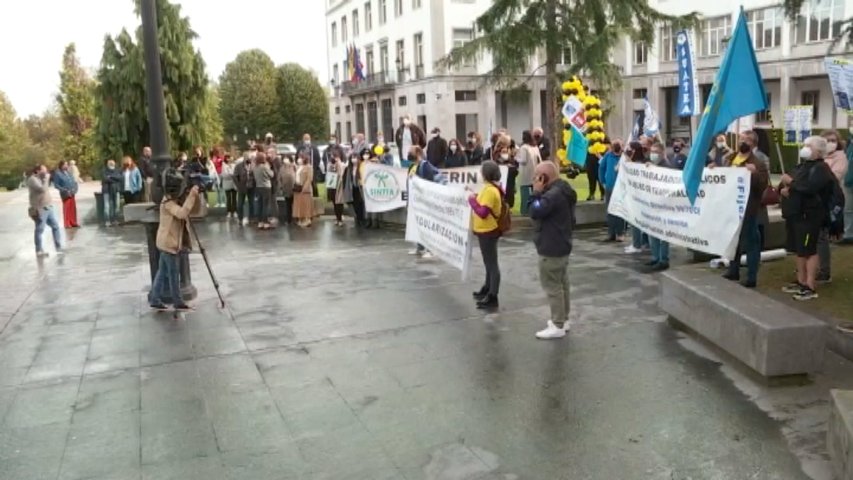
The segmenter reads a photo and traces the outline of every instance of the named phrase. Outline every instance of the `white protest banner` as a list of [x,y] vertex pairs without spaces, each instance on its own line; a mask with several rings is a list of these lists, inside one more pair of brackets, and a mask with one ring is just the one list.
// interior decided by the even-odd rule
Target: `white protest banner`
[[784,109],[783,144],[787,146],[801,145],[807,137],[811,135],[813,112],[813,106],[809,105],[803,106],[789,106]]
[[[477,166],[464,167],[440,170],[445,176],[448,185],[455,185],[468,186],[473,192],[478,192],[483,188],[484,183],[481,177],[481,167]],[[501,172],[501,187],[505,192],[508,176],[508,167],[504,165],[499,167]]]
[[685,193],[681,171],[638,163],[622,162],[607,213],[620,217],[650,235],[680,246],[728,258],[734,258],[750,188],[750,172],[744,168],[725,168],[705,169],[696,202],[692,206]]
[[421,244],[435,256],[462,272],[463,278],[466,278],[470,262],[472,245],[470,240],[471,210],[468,200],[469,193],[462,189],[436,183],[413,177],[409,183],[409,201],[406,226],[406,241]]
[[832,89],[836,107],[841,110],[845,111],[848,115],[853,114],[853,62],[839,58],[825,58],[825,65]]
[[406,207],[406,198],[407,170],[377,163],[367,162],[363,168],[364,179],[362,188],[366,211],[372,213],[380,213]]

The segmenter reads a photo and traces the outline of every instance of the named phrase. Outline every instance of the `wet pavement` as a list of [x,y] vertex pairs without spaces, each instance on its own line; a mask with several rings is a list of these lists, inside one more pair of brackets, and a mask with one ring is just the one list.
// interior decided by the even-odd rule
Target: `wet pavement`
[[828,388],[853,388],[853,367],[829,354],[824,372],[807,385],[769,388],[756,384],[668,325],[656,305],[657,279],[640,273],[640,260],[624,256],[617,246],[599,244],[592,233],[581,233],[572,262],[572,332],[564,341],[538,342],[532,334],[543,325],[548,310],[536,276],[535,254],[527,232],[518,232],[501,243],[501,313],[487,316],[476,310],[470,296],[484,273],[478,265],[468,283],[443,264],[409,258],[401,231],[359,232],[323,221],[313,230],[253,231],[216,218],[198,226],[229,305],[221,311],[200,257],[192,256],[197,311],[178,320],[148,312],[144,296],[149,280],[141,226],[101,230],[91,225],[73,233],[65,256],[37,262],[31,249],[31,226],[17,193],[0,197],[0,329],[0,479],[403,479],[494,480],[525,479],[830,479],[825,446]]

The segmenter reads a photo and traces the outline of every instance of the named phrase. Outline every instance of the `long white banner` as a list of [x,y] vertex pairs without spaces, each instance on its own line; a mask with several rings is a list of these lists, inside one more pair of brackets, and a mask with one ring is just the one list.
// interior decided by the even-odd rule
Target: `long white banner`
[[620,217],[650,235],[680,246],[728,258],[734,258],[750,188],[750,172],[743,168],[725,168],[705,169],[696,204],[691,205],[684,190],[681,171],[636,163],[622,162],[614,191],[608,209],[608,213]]
[[[408,175],[408,170],[404,168],[394,167],[376,163],[367,163],[364,167],[363,191],[366,211],[372,213],[381,213],[405,207],[407,203]],[[483,186],[479,165],[452,169],[441,169],[448,186],[462,187],[467,186],[473,191],[478,192]],[[507,166],[501,166],[501,186],[505,191],[508,175],[508,170]]]
[[471,256],[471,210],[468,200],[468,194],[465,190],[413,177],[409,184],[409,201],[406,226],[406,240],[413,243],[419,243],[441,260],[462,271],[463,278],[467,277]]

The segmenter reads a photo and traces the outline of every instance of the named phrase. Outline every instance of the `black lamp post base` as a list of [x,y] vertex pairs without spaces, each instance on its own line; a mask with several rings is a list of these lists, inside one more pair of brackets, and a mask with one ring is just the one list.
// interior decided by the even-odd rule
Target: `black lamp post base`
[[[182,253],[178,256],[180,276],[180,284],[182,299],[185,303],[198,297],[198,293],[196,287],[192,284],[189,257],[187,253]],[[155,223],[144,223],[148,251],[151,282],[152,287],[159,267],[159,257],[160,253],[156,246],[156,237],[159,224]],[[161,297],[163,303],[172,304],[175,300],[170,298],[167,293]]]

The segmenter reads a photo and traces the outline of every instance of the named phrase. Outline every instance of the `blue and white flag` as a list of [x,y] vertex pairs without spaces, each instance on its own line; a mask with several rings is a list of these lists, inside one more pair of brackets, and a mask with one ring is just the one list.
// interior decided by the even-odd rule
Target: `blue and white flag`
[[647,98],[644,101],[644,114],[642,119],[643,123],[643,134],[648,137],[654,137],[658,135],[661,125],[657,112],[655,112]]
[[679,86],[678,109],[678,115],[681,117],[699,115],[698,99],[700,98],[699,93],[699,86],[696,71],[696,61],[691,32],[686,30],[682,30],[676,33],[676,41],[678,70]]

